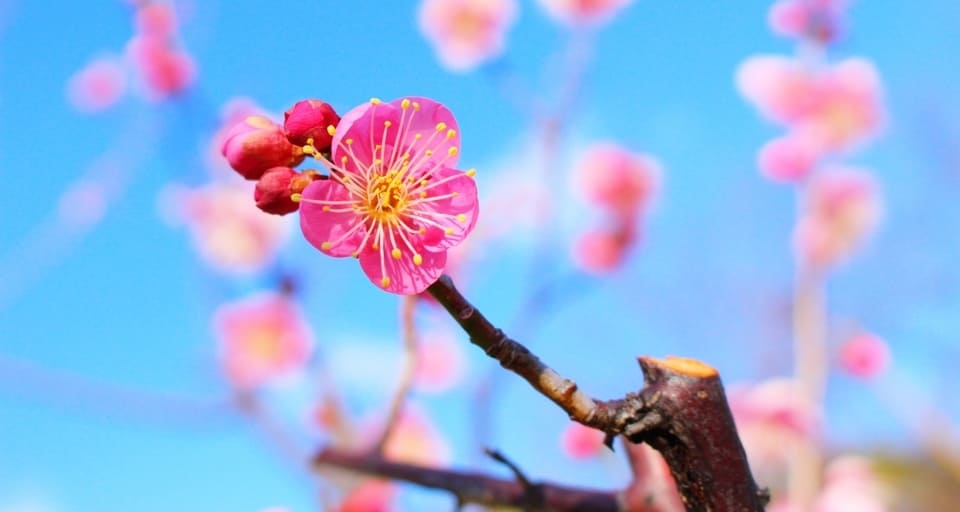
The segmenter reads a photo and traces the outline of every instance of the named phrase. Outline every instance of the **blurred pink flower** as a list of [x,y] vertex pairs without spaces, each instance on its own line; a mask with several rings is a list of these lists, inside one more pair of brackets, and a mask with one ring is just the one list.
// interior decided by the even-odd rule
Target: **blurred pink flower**
[[821,155],[816,143],[810,140],[802,134],[792,133],[773,140],[764,145],[759,152],[757,159],[758,166],[762,174],[772,181],[784,183],[798,183],[804,180],[812,171]]
[[281,245],[286,239],[289,233],[290,224],[282,217],[263,214],[253,202],[253,183],[214,181],[206,186],[195,189],[173,188],[167,190],[161,198],[162,207],[174,221],[185,224],[189,229],[193,243],[202,258],[215,269],[229,274],[246,274],[258,271],[273,261]]
[[577,162],[574,173],[574,188],[583,194],[585,198],[599,206],[610,209],[619,215],[632,216],[640,209],[651,202],[659,186],[661,172],[659,163],[651,157],[641,154],[635,154],[614,143],[604,142],[594,144],[585,150]]
[[126,53],[133,67],[137,72],[148,98],[155,100],[162,100],[182,92],[192,84],[196,76],[196,68],[192,57],[186,52],[173,48],[165,39],[150,35],[143,35],[131,38],[127,45]]
[[138,8],[135,17],[135,26],[138,33],[147,36],[159,38],[169,38],[174,36],[177,29],[177,21],[175,13],[172,7],[169,3],[153,1]]
[[624,262],[627,253],[633,243],[634,237],[628,232],[609,231],[601,229],[586,232],[580,235],[574,242],[572,255],[575,265],[584,271],[595,274],[603,274],[615,270]]
[[814,512],[887,512],[891,510],[888,497],[889,491],[877,477],[873,470],[870,460],[863,457],[847,455],[832,460],[826,468],[825,483],[824,487],[814,506]]
[[288,296],[274,293],[261,293],[241,300],[220,306],[214,314],[214,326],[220,346],[220,355],[226,378],[237,388],[246,390],[261,386],[272,380],[291,374],[304,366],[312,350],[313,334],[300,309]]
[[851,254],[875,228],[881,216],[881,206],[878,187],[874,179],[864,171],[852,168],[831,168],[818,175],[810,184],[806,193],[804,209],[798,221],[793,237],[794,249],[798,258],[807,266],[824,269],[836,264]]
[[610,21],[617,13],[621,9],[632,2],[632,0],[537,0],[549,15],[565,23],[573,25],[596,25]]
[[67,89],[68,97],[73,106],[82,112],[97,112],[108,108],[116,103],[126,91],[127,81],[126,71],[121,61],[114,57],[102,57],[92,61],[70,78]]
[[631,469],[632,476],[629,485],[622,493],[622,501],[627,512],[681,512],[685,511],[682,499],[677,489],[675,481],[666,462],[661,454],[646,444],[637,444],[624,442],[626,452]]
[[439,467],[450,462],[451,456],[451,448],[431,420],[417,407],[408,405],[401,416],[393,432],[384,448],[384,455],[388,460],[432,467]]
[[747,58],[739,67],[736,74],[736,84],[740,93],[759,110],[761,114],[773,121],[786,124],[798,121],[812,109],[815,102],[815,76],[794,58],[770,55],[758,55]]
[[567,456],[573,459],[585,459],[593,457],[600,454],[606,448],[603,443],[605,436],[604,432],[591,428],[585,426],[579,423],[571,422],[564,430],[561,435],[560,443],[563,453]]
[[414,387],[421,392],[439,393],[446,391],[455,386],[463,379],[466,367],[465,357],[461,343],[448,332],[438,331],[426,333],[422,336],[418,348],[414,378]]
[[881,81],[875,67],[869,60],[852,58],[839,62],[817,76],[816,102],[811,112],[803,119],[797,129],[807,131],[825,150],[838,151],[848,148],[879,131],[884,121],[884,117]]
[[816,70],[807,68],[795,59],[776,56],[754,56],[742,63],[737,73],[737,85],[742,95],[766,117],[776,122],[791,126],[823,151],[838,151],[846,149],[879,131],[884,119],[881,82],[873,63],[864,59],[848,59],[825,68]]
[[773,379],[749,386],[731,386],[728,393],[729,402],[742,441],[752,468],[759,481],[775,482],[785,477],[786,463],[792,452],[786,448],[805,443],[819,442],[821,414],[806,397],[797,382],[789,379]]
[[801,38],[809,38],[822,43],[826,43],[835,40],[841,28],[842,16],[847,4],[847,0],[780,0],[772,5],[768,15],[768,21],[771,28],[775,33],[783,36]]
[[334,512],[388,512],[393,509],[391,503],[396,493],[396,487],[389,482],[378,480],[365,480],[356,487],[350,490],[340,503],[338,507],[334,508]]
[[454,71],[465,71],[473,68],[486,61],[499,55],[504,49],[506,32],[515,19],[516,7],[516,0],[423,0],[419,13],[419,24],[421,30],[434,47],[441,64]]
[[473,171],[465,173],[455,169],[459,148],[460,137],[453,114],[443,105],[427,98],[408,98],[385,103],[375,100],[354,109],[343,117],[333,139],[330,179],[315,181],[304,190],[301,200],[301,228],[308,241],[325,254],[336,257],[357,256],[364,272],[373,283],[392,293],[415,294],[422,292],[442,274],[446,260],[446,251],[461,242],[475,226],[479,208]]
[[892,359],[889,347],[883,339],[873,334],[866,332],[860,332],[844,341],[839,350],[838,359],[841,368],[849,374],[856,377],[867,379],[879,376],[889,368]]

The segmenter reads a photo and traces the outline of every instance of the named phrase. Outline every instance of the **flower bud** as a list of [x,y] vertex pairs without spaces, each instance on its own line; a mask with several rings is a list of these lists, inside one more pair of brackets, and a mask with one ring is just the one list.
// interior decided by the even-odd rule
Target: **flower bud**
[[249,180],[258,180],[267,169],[280,166],[291,167],[300,163],[304,157],[301,149],[288,141],[279,125],[262,116],[250,116],[230,129],[221,150],[233,169]]
[[329,130],[330,126],[336,127],[339,122],[340,118],[329,104],[319,100],[310,99],[297,102],[294,106],[285,112],[284,131],[290,142],[300,146],[311,143],[317,151],[326,151],[330,149],[332,137]]
[[299,204],[291,199],[292,194],[300,193],[313,181],[321,177],[316,171],[309,170],[299,173],[291,168],[279,166],[271,168],[265,171],[256,184],[254,195],[257,207],[268,213],[282,215],[294,212],[298,209]]

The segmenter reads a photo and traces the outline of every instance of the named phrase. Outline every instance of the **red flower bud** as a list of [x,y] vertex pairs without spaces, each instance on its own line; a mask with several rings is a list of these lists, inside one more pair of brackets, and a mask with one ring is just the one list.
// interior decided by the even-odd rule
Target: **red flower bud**
[[304,158],[301,148],[290,143],[285,136],[281,127],[263,116],[250,116],[230,129],[226,136],[221,152],[228,160],[232,168],[249,180],[259,179],[267,169],[279,166],[291,167],[299,164]]
[[297,102],[294,106],[285,112],[284,130],[289,141],[300,146],[308,144],[309,139],[313,139],[312,144],[315,149],[322,152],[330,149],[332,138],[329,127],[335,127],[339,122],[340,118],[329,104],[319,100],[310,99]]
[[278,166],[266,170],[260,178],[255,188],[254,197],[257,207],[268,213],[282,215],[294,212],[298,209],[299,204],[291,199],[291,195],[301,193],[311,182],[321,177],[316,171],[310,170],[299,173],[288,167]]

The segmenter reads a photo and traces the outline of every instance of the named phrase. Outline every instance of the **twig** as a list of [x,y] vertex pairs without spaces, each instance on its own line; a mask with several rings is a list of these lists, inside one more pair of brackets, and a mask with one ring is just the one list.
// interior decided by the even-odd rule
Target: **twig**
[[683,358],[656,359],[642,356],[639,361],[644,374],[645,387],[636,393],[629,393],[622,399],[606,401],[593,399],[578,389],[577,384],[549,368],[525,347],[507,336],[492,324],[461,295],[448,276],[443,276],[427,289],[469,335],[471,341],[506,368],[527,380],[534,389],[558,405],[574,420],[610,434],[622,434],[632,442],[645,442],[662,454],[669,466],[688,511],[716,510],[763,511],[767,496],[759,490],[750,472],[717,371],[702,362]]
[[513,473],[518,483],[527,488],[531,487],[533,485],[531,481],[517,465],[497,450],[489,448],[486,448],[484,451],[489,457],[509,468]]
[[412,483],[424,487],[448,491],[455,496],[460,504],[470,503],[488,506],[501,506],[516,507],[526,511],[582,512],[619,512],[617,492],[591,490],[546,483],[522,483],[515,480],[498,479],[481,473],[436,469],[388,461],[365,453],[356,454],[328,449],[320,452],[314,459],[314,465],[335,467],[369,475]]
[[418,339],[414,317],[417,300],[416,296],[402,296],[400,304],[400,319],[404,350],[404,361],[399,383],[391,402],[382,433],[375,447],[376,452],[382,452],[400,419],[414,380],[417,361],[418,347]]

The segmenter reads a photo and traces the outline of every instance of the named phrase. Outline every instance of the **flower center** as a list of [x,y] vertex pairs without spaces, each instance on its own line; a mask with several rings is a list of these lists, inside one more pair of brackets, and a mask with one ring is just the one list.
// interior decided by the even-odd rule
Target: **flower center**
[[394,170],[383,175],[374,177],[370,180],[367,190],[366,210],[375,220],[383,220],[394,217],[402,213],[407,204],[407,190],[402,178]]

